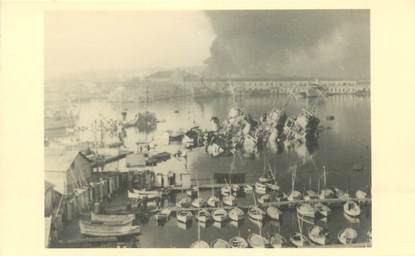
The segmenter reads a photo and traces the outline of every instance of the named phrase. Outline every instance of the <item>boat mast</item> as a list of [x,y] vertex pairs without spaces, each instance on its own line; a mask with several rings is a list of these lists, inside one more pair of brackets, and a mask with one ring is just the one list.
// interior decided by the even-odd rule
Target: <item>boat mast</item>
[[323,166],[323,186],[326,187],[326,180],[327,182],[326,177],[326,168],[327,167]]

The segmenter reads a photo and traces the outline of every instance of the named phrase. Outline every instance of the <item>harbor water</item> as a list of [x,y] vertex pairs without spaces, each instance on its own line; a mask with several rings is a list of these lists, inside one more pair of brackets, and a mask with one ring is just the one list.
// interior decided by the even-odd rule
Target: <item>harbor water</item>
[[[153,134],[141,134],[133,130],[128,131],[127,142],[133,148],[137,141],[155,137],[159,131],[187,130],[197,124],[203,129],[210,129],[210,118],[216,117],[223,121],[231,108],[238,107],[258,118],[264,113],[276,108],[284,109],[289,116],[297,114],[303,108],[309,109],[320,119],[321,131],[316,145],[308,146],[304,144],[296,147],[280,147],[252,157],[242,158],[234,164],[237,173],[246,173],[246,183],[254,183],[264,170],[264,154],[268,162],[275,170],[276,178],[283,192],[289,193],[292,188],[292,176],[288,167],[297,164],[297,170],[294,188],[300,192],[311,188],[315,191],[324,186],[323,165],[326,170],[325,180],[328,187],[336,187],[348,192],[354,197],[355,191],[359,189],[370,193],[371,179],[371,160],[370,97],[334,96],[323,99],[294,98],[290,96],[269,96],[267,97],[241,97],[236,100],[231,97],[199,98],[179,98],[145,104],[139,103],[113,103],[102,100],[81,102],[80,117],[80,126],[90,127],[99,118],[112,119],[120,119],[122,111],[127,110],[127,118],[132,119],[136,113],[147,110],[155,113],[160,122]],[[234,236],[248,237],[250,233],[262,233],[265,237],[278,232],[287,238],[295,232],[300,231],[295,210],[285,210],[280,222],[266,221],[263,226],[253,222],[245,215],[245,221],[237,225],[228,222],[219,226],[213,223],[200,226],[200,239],[211,242],[219,237],[227,241]],[[191,225],[178,224],[174,217],[162,225],[158,224],[153,217],[138,220],[143,229],[137,243],[137,247],[187,247],[198,238],[198,224],[195,219]],[[203,148],[188,153],[188,171],[194,179],[199,179],[201,183],[209,183],[214,173],[230,173],[233,157],[210,158]],[[320,223],[328,228],[330,240],[335,242],[339,231],[346,227],[352,227],[360,233],[356,242],[367,242],[366,234],[371,228],[371,211],[369,206],[362,207],[362,213],[358,220],[353,223],[344,216],[342,207],[334,208],[326,223]],[[245,205],[253,202],[253,194],[247,194],[239,200]],[[65,136],[56,131],[45,135],[51,138]],[[203,191],[200,195],[206,198],[211,195],[211,191]],[[302,228],[305,233],[310,226],[306,224]],[[330,120],[327,116],[334,116],[334,120]],[[361,171],[353,170],[357,165]],[[164,166],[169,169],[168,161]],[[72,232],[78,232],[74,228]]]

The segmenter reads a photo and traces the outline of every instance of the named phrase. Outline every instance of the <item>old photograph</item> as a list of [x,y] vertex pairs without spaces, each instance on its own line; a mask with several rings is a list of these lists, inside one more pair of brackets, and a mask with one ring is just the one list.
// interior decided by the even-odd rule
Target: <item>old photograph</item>
[[44,18],[44,214],[46,248],[229,248],[372,247],[372,208],[370,26],[370,11],[366,9],[299,10],[155,10],[45,11]]

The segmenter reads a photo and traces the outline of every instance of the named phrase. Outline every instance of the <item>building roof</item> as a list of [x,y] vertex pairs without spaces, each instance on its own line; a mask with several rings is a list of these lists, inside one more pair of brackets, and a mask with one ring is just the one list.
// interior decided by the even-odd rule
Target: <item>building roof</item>
[[46,170],[45,175],[45,180],[51,184],[52,184],[53,187],[55,191],[56,191],[63,195],[65,194],[65,185],[66,173],[64,172],[47,172]]
[[71,164],[79,153],[79,151],[75,150],[66,150],[63,148],[49,148],[45,150],[45,171],[60,171],[64,172],[68,170]]

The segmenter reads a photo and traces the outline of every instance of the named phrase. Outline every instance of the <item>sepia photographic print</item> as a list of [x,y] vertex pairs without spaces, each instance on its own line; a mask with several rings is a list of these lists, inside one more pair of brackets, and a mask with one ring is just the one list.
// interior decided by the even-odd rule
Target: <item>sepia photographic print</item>
[[48,11],[44,13],[44,211],[46,248],[235,248],[372,247],[371,160],[370,11],[365,9],[303,10],[220,10],[176,11],[172,10]]

